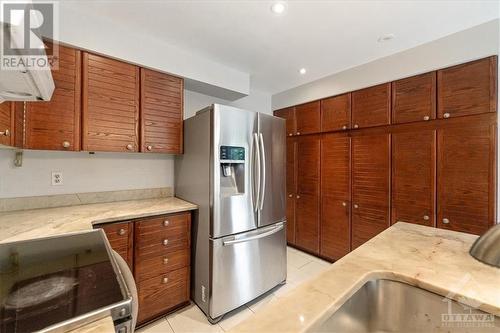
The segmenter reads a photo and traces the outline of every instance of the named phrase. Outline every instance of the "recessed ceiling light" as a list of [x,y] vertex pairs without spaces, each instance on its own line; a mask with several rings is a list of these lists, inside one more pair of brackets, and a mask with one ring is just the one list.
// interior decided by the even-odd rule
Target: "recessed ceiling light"
[[271,10],[274,14],[279,15],[280,15],[284,14],[287,8],[287,6],[286,2],[282,1],[277,1],[271,5]]
[[391,40],[395,37],[395,35],[391,33],[383,35],[378,38],[378,42],[385,42]]
[[299,71],[299,73],[303,75],[307,73],[305,72],[307,72],[305,68],[301,68]]

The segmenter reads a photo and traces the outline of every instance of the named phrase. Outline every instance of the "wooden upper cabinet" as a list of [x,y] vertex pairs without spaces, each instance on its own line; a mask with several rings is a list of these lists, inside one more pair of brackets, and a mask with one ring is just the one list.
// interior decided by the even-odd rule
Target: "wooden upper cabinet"
[[396,124],[419,121],[426,121],[436,118],[436,72],[431,72],[395,81],[392,84],[392,122]]
[[352,249],[358,247],[390,226],[390,186],[391,172],[390,168],[391,154],[390,134],[381,134],[361,135],[352,137]]
[[339,259],[350,251],[350,235],[351,231],[350,224],[350,185],[351,181],[350,177],[351,173],[350,166],[350,139],[348,135],[342,133],[324,134],[321,140],[321,217],[320,254],[325,257],[335,260]]
[[496,217],[495,209],[496,203],[495,195],[496,187],[496,123],[484,123],[474,124],[467,122],[463,126],[438,129],[438,159],[437,163],[438,197],[437,227],[476,234],[482,234],[495,223]]
[[321,121],[320,101],[316,101],[296,106],[295,108],[296,128],[296,133],[297,135],[317,133],[321,131],[320,125]]
[[182,135],[183,123],[183,80],[177,77],[147,69],[141,68],[141,152],[173,153],[178,154],[182,153],[182,145],[183,139]]
[[[52,73],[55,85],[55,89],[50,101],[30,102],[26,102],[25,129],[25,141],[24,148],[30,149],[49,150],[57,150],[80,151],[81,87],[81,52],[76,49],[59,45],[59,56],[53,60]],[[46,43],[46,47],[52,47],[52,44]]]
[[392,224],[400,221],[419,224],[429,226],[435,226],[435,192],[436,136],[435,130],[423,130],[397,133],[392,133],[392,203],[391,208]]
[[14,145],[14,123],[15,119],[14,112],[14,103],[10,102],[4,102],[0,104],[0,144],[10,146]]
[[278,117],[283,118],[286,120],[286,130],[287,136],[290,136],[295,135],[296,131],[295,106],[283,109],[274,111],[274,115]]
[[100,56],[84,52],[83,57],[83,142],[82,149],[88,151],[131,152],[139,152],[139,110],[140,88],[140,72],[137,66]]
[[341,130],[345,130],[351,128],[351,93],[341,95],[325,99],[321,101],[321,128],[322,132],[334,131]]
[[320,213],[319,209],[320,205],[320,137],[316,135],[297,138],[297,184],[296,207],[296,236],[296,245],[304,249],[314,253],[319,253],[319,219]]
[[384,125],[390,124],[391,110],[390,111],[391,99],[391,82],[356,91],[352,93],[352,120],[353,128],[360,128]]
[[438,71],[438,118],[445,118],[492,112],[496,112],[497,104],[497,57],[493,56],[488,58],[483,59],[444,69]]

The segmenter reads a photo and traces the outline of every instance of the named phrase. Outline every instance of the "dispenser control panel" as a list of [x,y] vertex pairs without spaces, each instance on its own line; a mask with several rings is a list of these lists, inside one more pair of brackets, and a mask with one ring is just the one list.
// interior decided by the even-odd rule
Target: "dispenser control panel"
[[244,161],[245,159],[245,150],[243,147],[227,146],[220,146],[220,160]]

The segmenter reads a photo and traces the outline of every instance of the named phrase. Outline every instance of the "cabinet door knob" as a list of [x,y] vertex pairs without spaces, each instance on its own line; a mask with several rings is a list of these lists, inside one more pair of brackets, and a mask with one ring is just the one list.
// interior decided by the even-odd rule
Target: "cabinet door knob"
[[430,219],[428,215],[424,215],[423,218],[424,220],[428,221]]
[[163,222],[163,226],[166,226],[164,227],[169,226],[170,223],[169,220],[164,220]]
[[62,143],[62,147],[65,148],[69,148],[70,146],[70,142],[68,141],[63,141]]
[[423,120],[427,121],[431,118],[430,117],[426,115],[426,116],[423,117]]
[[298,132],[295,134],[299,135],[302,133]]
[[444,224],[449,224],[450,222],[451,221],[447,218],[443,218],[442,221]]
[[150,145],[149,145],[146,147],[148,151],[151,151],[153,147]]
[[294,196],[291,194],[287,195],[291,198]]
[[119,229],[118,234],[121,236],[125,235],[126,232],[125,229],[121,228],[123,229]]
[[168,277],[164,277],[162,280],[163,285],[164,284],[168,283]]
[[360,126],[358,124],[354,124],[354,128],[358,128]]
[[345,126],[344,124],[342,127],[343,130],[346,130],[347,128],[346,124]]
[[5,131],[1,132],[0,133],[1,136],[9,136],[10,134],[10,133],[9,129],[5,129]]
[[169,259],[166,257],[163,258],[163,263],[166,264],[168,263]]
[[356,204],[355,204],[352,206],[356,209],[360,207]]
[[445,118],[449,118],[450,117],[450,113],[444,113],[443,116]]
[[292,136],[293,134],[294,133],[289,133],[288,136]]
[[346,207],[347,205],[347,203],[346,202],[342,202],[342,206]]
[[163,241],[163,245],[165,246],[168,245],[168,239],[164,239]]
[[300,195],[297,195],[296,198],[299,199],[300,199]]
[[133,150],[133,145],[132,144],[128,144],[126,147],[127,150]]

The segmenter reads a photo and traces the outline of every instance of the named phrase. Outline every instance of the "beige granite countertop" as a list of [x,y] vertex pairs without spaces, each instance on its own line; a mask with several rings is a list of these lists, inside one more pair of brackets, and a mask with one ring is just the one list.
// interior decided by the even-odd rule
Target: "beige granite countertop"
[[253,316],[235,327],[231,332],[298,332],[313,331],[327,319],[368,280],[380,278],[397,280],[421,287],[441,295],[451,295],[456,300],[465,298],[481,304],[478,309],[500,316],[500,269],[488,266],[477,261],[468,254],[469,248],[477,237],[473,235],[405,223],[398,223],[333,264],[322,274],[290,291],[275,301],[263,307]]
[[92,229],[93,224],[117,221],[178,212],[197,209],[196,205],[190,203],[174,197],[166,197],[164,198],[114,202],[51,208],[38,209],[0,213],[0,243],[55,235]]
[[[198,209],[196,205],[190,203],[174,197],[125,201],[51,208],[38,209],[0,213],[0,243],[21,240],[30,239],[92,229],[94,224],[117,221]],[[89,333],[93,332],[106,333],[115,333],[111,317],[107,317],[74,330],[70,333]]]

